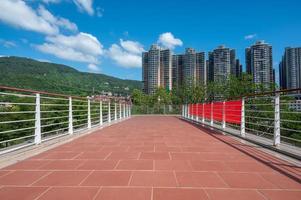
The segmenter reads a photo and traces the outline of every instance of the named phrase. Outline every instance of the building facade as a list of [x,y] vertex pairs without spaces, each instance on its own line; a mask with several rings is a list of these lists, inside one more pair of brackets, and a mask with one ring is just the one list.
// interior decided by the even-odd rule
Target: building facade
[[301,86],[301,47],[295,48],[287,47],[285,50],[282,60],[279,65],[279,71],[280,85],[281,89],[289,89],[300,88]]
[[192,48],[186,48],[185,53],[186,54],[174,55],[173,58],[173,65],[172,63],[174,75],[173,76],[173,81],[174,87],[178,87],[183,86],[190,87],[200,85],[198,86],[205,85],[206,83],[207,77],[206,64],[205,53],[203,52],[197,52]]
[[172,88],[172,58],[171,51],[168,49],[163,50],[157,45],[152,45],[149,51],[147,52],[143,52],[142,55],[142,75],[143,89],[144,93],[149,94],[153,94],[156,90],[157,88],[162,87],[166,89],[167,90],[171,90]]
[[184,59],[184,55],[173,55],[172,58],[172,82],[173,88],[180,88],[183,84],[184,80],[183,79],[183,69]]
[[247,73],[251,74],[253,78],[253,82],[256,84],[261,84],[266,87],[272,86],[270,85],[274,83],[273,61],[272,56],[272,46],[268,44],[263,41],[259,41],[250,47],[246,49],[246,65]]
[[218,48],[213,50],[213,52],[209,52],[208,55],[208,62],[209,66],[208,69],[209,71],[208,76],[208,80],[210,81],[219,82],[221,83],[229,79],[231,75],[236,76],[237,72],[237,67],[235,51],[234,49],[227,48],[224,46],[219,46]]

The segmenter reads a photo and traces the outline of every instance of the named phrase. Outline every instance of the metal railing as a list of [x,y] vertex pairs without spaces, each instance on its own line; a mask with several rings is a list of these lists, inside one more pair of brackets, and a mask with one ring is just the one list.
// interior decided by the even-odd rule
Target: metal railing
[[[237,102],[239,103],[237,107],[234,106],[227,108],[227,103],[231,101],[214,102],[210,102],[213,106],[208,109],[202,110],[202,106],[204,105],[208,107],[208,103],[203,102],[197,105],[193,104],[187,104],[182,106],[182,117],[191,121],[216,128],[224,131],[238,135],[244,138],[248,138],[264,144],[272,145],[279,148],[292,150],[289,148],[293,147],[295,152],[301,154],[300,148],[301,144],[301,89],[295,89],[293,90],[288,90],[276,91],[268,93],[250,95],[238,98]],[[230,117],[238,119],[237,121],[229,120],[228,119]]]
[[37,145],[43,142],[60,137],[68,135],[77,134],[82,131],[90,129],[94,127],[102,126],[106,124],[130,117],[131,115],[131,105],[127,99],[123,98],[117,98],[100,96],[94,97],[85,97],[71,96],[40,91],[29,90],[0,86],[0,155],[6,153],[22,148],[33,145]]
[[169,105],[161,104],[159,105],[155,105],[151,106],[147,105],[132,105],[132,114],[135,115],[180,115],[181,113],[181,105]]

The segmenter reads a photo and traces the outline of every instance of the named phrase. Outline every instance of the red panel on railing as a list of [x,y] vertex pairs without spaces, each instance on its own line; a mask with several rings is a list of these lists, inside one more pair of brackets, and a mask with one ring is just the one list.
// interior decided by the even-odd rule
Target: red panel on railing
[[198,110],[197,115],[200,117],[202,117],[203,113],[203,104],[197,104],[197,108]]
[[197,115],[198,109],[197,104],[194,104],[194,113],[196,117]]
[[195,116],[195,104],[191,104],[191,115],[194,116]]
[[196,104],[193,104],[193,116],[196,116]]
[[223,102],[214,102],[213,105],[213,119],[216,121],[222,121],[223,119]]
[[236,124],[241,124],[241,116],[242,102],[241,100],[238,100],[234,101],[229,101],[225,102],[225,113],[226,117],[225,117],[226,122]]
[[204,117],[207,119],[211,119],[211,103],[205,103],[204,106]]

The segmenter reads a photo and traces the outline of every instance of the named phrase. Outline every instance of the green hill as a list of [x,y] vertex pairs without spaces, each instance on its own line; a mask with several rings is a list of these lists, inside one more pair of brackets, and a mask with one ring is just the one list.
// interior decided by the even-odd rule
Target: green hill
[[81,96],[85,96],[94,94],[98,94],[101,92],[110,92],[123,95],[130,94],[133,89],[140,89],[142,85],[141,81],[125,80],[101,74],[82,72],[68,66],[45,62],[41,62],[31,59],[19,57],[0,57],[0,85],[29,89],[46,91]]

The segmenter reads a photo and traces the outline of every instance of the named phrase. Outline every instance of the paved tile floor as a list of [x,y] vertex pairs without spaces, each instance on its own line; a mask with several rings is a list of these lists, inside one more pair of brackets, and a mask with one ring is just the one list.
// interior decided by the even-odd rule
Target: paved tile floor
[[47,200],[51,199],[60,200],[163,200],[225,200],[229,199],[250,200],[301,200],[301,169],[277,158],[263,152],[259,149],[239,142],[229,137],[196,127],[175,117],[136,117],[118,124],[103,129],[8,167],[0,170],[0,200]]

